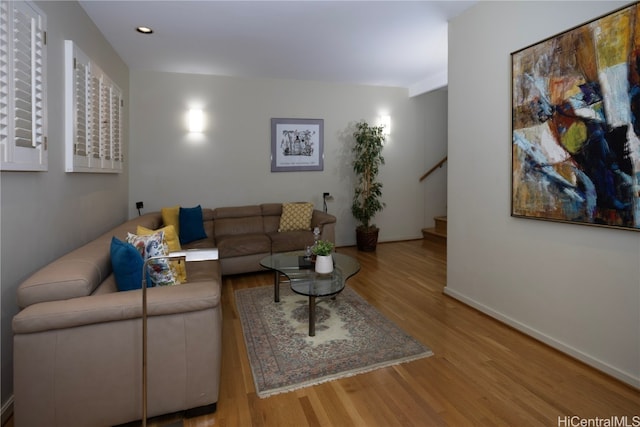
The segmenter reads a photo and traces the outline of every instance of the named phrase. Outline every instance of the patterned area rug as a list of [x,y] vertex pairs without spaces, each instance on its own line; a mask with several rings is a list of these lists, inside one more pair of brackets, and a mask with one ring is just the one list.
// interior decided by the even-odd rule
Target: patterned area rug
[[293,293],[287,284],[281,284],[280,303],[273,302],[273,286],[235,290],[235,297],[258,397],[264,397],[417,359],[433,355],[431,350],[404,332],[348,287],[334,299],[318,300],[316,307],[316,336],[308,337],[308,298]]

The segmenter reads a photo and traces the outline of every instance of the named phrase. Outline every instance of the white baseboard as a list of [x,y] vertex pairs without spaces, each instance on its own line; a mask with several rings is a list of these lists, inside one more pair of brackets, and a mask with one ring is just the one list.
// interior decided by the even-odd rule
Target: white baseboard
[[576,359],[636,388],[640,388],[640,377],[631,374],[620,370],[579,350],[514,319],[501,313],[458,292],[445,286],[444,291],[445,294],[466,304],[512,327],[517,330],[538,340]]
[[0,425],[4,425],[11,416],[13,413],[13,409],[14,397],[12,394],[7,401],[3,403],[1,410],[1,418]]

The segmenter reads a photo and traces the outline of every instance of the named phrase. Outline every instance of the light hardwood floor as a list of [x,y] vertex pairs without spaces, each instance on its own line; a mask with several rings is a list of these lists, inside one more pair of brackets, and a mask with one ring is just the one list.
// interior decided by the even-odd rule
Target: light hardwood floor
[[[379,244],[376,253],[362,253],[351,247],[337,249],[359,259],[362,270],[347,283],[385,315],[434,351],[432,357],[263,399],[256,396],[234,299],[234,290],[272,284],[272,274],[262,273],[225,277],[223,281],[223,345],[222,378],[217,413],[184,421],[185,427],[234,426],[560,426],[571,426],[582,420],[627,416],[628,425],[640,426],[640,391],[624,384],[544,345],[443,294],[446,278],[446,245],[422,240]],[[168,418],[148,424],[155,427],[165,425]]]

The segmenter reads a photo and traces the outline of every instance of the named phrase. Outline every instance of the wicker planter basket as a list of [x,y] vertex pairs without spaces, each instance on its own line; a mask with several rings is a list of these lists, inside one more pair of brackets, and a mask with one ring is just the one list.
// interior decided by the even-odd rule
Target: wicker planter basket
[[366,252],[372,252],[376,250],[378,238],[379,228],[372,228],[356,227],[356,236],[357,246],[358,250]]

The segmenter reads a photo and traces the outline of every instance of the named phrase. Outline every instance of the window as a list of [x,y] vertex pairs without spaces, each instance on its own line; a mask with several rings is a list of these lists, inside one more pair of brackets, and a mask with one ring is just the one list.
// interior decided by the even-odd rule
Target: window
[[46,17],[34,4],[24,1],[19,2],[0,0],[0,170],[47,171],[46,60]]
[[71,41],[67,40],[65,44],[65,116],[66,164],[65,168],[67,172],[90,172],[113,173],[121,172],[123,168],[121,129],[121,111],[123,104],[121,91],[98,66]]

